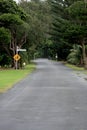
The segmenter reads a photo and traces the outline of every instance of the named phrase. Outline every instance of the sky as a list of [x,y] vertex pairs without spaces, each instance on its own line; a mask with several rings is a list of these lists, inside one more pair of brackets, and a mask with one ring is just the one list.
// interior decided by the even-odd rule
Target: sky
[[19,0],[13,0],[16,1],[18,3]]
[[[13,0],[16,1],[17,3],[21,0]],[[29,1],[31,0],[26,0]],[[42,1],[43,1],[44,0],[42,0]]]
[[[13,0],[16,1],[17,3],[21,0]],[[28,1],[29,1],[30,0],[28,0]]]

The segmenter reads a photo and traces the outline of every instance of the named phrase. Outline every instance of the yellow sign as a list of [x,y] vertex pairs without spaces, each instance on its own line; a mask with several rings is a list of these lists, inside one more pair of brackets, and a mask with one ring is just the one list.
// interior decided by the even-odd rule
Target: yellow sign
[[15,54],[13,58],[15,58],[13,59],[17,61],[21,58],[20,55],[16,54],[16,56]]

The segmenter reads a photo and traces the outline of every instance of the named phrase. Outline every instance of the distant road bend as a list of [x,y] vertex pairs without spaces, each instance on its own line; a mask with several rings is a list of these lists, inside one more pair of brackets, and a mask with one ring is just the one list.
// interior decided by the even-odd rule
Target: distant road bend
[[17,84],[10,90],[4,94],[0,94],[0,130],[87,130],[87,81],[83,80],[76,75],[72,70],[66,67],[59,62],[49,61],[51,60],[45,59],[39,59],[34,61],[37,63],[37,69],[31,74]]

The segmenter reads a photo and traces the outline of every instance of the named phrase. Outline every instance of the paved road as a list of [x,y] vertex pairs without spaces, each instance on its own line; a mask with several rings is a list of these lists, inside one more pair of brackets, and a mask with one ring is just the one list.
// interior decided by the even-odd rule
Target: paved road
[[45,59],[43,60],[40,59],[34,62],[38,63],[37,64],[37,70],[30,75],[22,81],[14,86],[13,88],[4,94],[0,94],[0,130],[87,130],[87,81],[84,80],[80,78],[69,69],[60,63],[49,61]]

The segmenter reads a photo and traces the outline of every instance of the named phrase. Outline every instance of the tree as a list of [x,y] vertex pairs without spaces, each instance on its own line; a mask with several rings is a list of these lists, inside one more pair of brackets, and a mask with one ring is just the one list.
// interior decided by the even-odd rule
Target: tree
[[[23,10],[23,9],[18,6],[13,0],[7,0],[9,1],[4,0],[0,0],[0,15],[1,13],[0,18],[0,26],[3,27],[8,28],[10,30],[11,34],[11,38],[10,42],[11,41],[9,45],[10,45],[9,52],[11,49],[13,53],[12,56],[16,54],[17,45],[20,45],[20,47],[24,44],[26,40],[25,41],[26,37],[26,32],[28,31],[25,31],[27,27],[24,26],[28,24],[24,23],[26,22],[26,14]],[[18,41],[18,37],[20,36],[20,42]],[[25,32],[23,33],[22,33],[21,32],[20,31],[22,27],[22,32]],[[17,34],[21,33],[22,34],[21,35],[19,35]],[[21,27],[20,29],[18,28]]]
[[74,44],[73,47],[73,49],[71,49],[69,54],[67,58],[68,63],[70,63],[76,65],[82,65],[82,47],[80,45]]
[[11,37],[10,31],[7,29],[3,27],[1,27],[0,30],[0,43],[2,44],[7,43],[7,45],[10,41]]
[[63,59],[65,60],[69,52],[69,50],[71,47],[70,43],[69,45],[66,39],[65,40],[65,35],[66,31],[65,33],[66,28],[68,25],[68,20],[67,22],[68,16],[66,10],[66,9],[68,5],[64,0],[49,0],[51,6],[52,14],[52,24],[51,31],[50,35],[51,33],[51,38],[54,44],[53,47],[55,51],[55,56],[57,52],[57,54],[59,58],[59,59]]
[[74,2],[68,9],[69,15],[71,16],[71,20],[72,24],[70,25],[73,25],[69,27],[72,28],[72,29],[73,30],[69,29],[69,33],[71,33],[71,34],[74,39],[75,42],[76,40],[76,43],[81,45],[82,47],[83,57],[84,65],[84,66],[87,70],[87,57],[85,49],[85,46],[87,42],[87,3],[86,3],[83,1],[77,1],[79,2]]
[[[10,31],[7,29],[3,27],[0,28],[0,65],[3,65],[7,63],[7,64],[11,64],[8,61],[12,60],[9,57],[11,57],[11,55],[10,55],[9,50],[7,49],[8,48],[8,45],[11,39],[11,34],[10,34]],[[6,56],[6,53],[8,54],[8,56]],[[4,51],[4,50],[6,50]],[[6,51],[6,52],[5,52]]]
[[[21,0],[20,5],[26,12],[30,17],[31,18],[27,19],[27,22],[30,26],[28,34],[27,42],[26,47],[27,45],[27,49],[29,49],[29,54],[33,56],[35,52],[35,55],[39,50],[41,53],[41,49],[43,54],[44,52],[44,47],[43,47],[46,42],[47,42],[49,38],[49,33],[48,35],[50,25],[51,23],[50,14],[49,16],[50,8],[48,2],[46,1],[37,0],[36,2],[36,0],[26,1]],[[42,54],[41,55],[42,57]],[[44,57],[44,54],[43,55]]]

